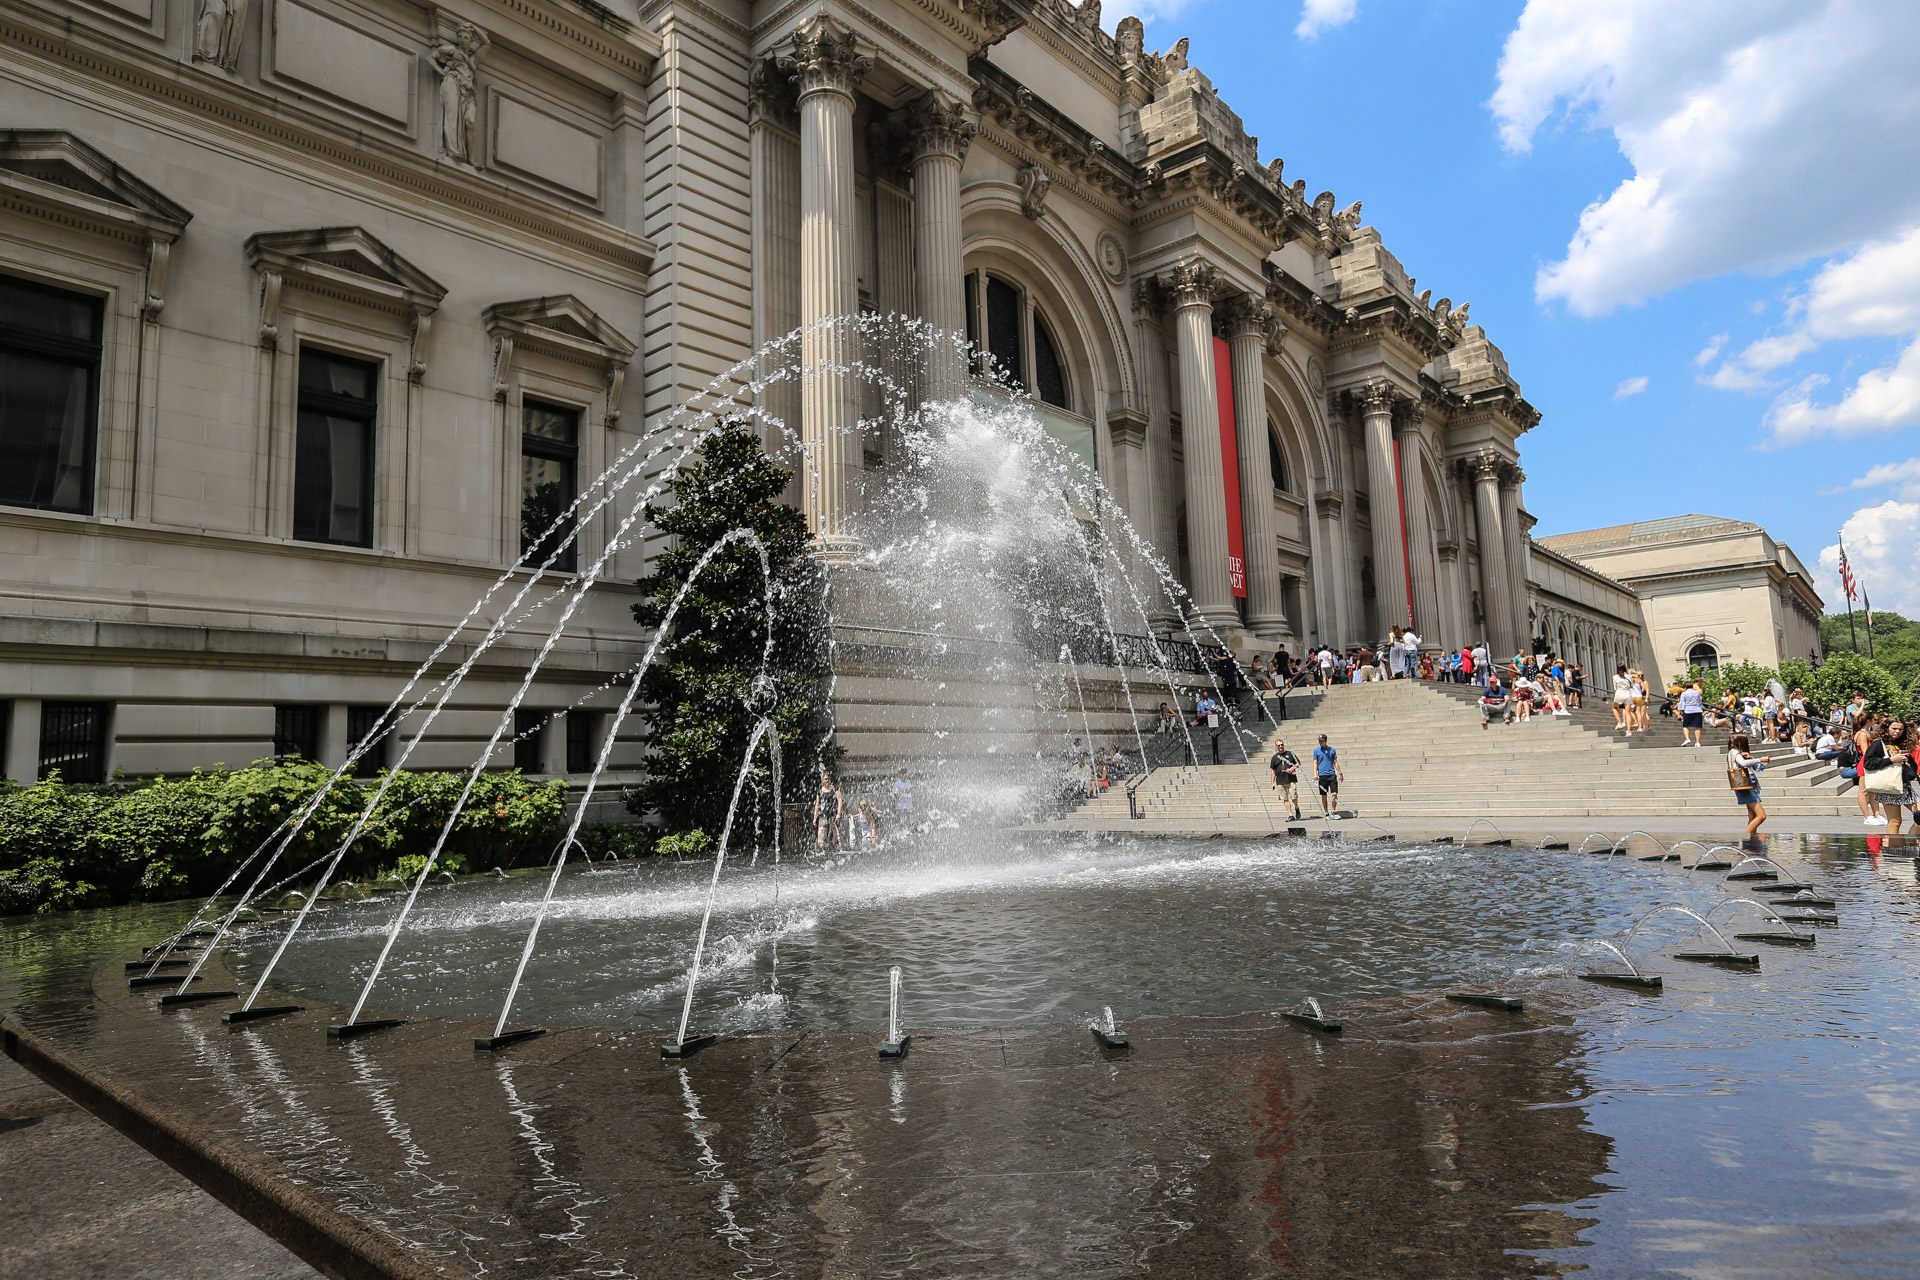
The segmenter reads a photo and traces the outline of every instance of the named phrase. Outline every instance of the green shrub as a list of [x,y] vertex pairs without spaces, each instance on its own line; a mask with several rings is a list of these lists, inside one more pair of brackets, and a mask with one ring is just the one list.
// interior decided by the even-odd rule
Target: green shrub
[[[241,770],[197,770],[184,777],[102,786],[70,786],[56,776],[27,787],[0,787],[0,915],[209,894],[264,843],[279,840],[282,825],[320,795],[308,820],[271,873],[277,880],[331,854],[350,831],[371,792],[347,779],[327,790],[331,769],[298,760],[259,763]],[[533,849],[545,855],[564,814],[564,781],[530,782],[517,772],[481,775],[461,812],[452,812],[465,775],[446,773],[397,773],[374,813],[343,858],[336,878],[369,879],[400,861],[418,870],[446,822],[452,824],[439,865],[457,874],[472,867],[510,866]]]
[[697,828],[686,832],[667,835],[660,838],[655,846],[658,856],[681,858],[702,858],[711,851],[712,842],[704,830]]
[[597,861],[610,857],[629,858],[644,857],[654,853],[658,830],[636,823],[604,823],[583,823],[577,834],[578,841],[592,860]]

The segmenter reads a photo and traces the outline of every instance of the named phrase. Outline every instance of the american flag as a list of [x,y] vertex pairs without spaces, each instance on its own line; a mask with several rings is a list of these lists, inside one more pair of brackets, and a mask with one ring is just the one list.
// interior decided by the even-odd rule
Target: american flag
[[1841,542],[1839,549],[1839,570],[1845,597],[1849,602],[1859,599],[1856,581],[1843,545]]

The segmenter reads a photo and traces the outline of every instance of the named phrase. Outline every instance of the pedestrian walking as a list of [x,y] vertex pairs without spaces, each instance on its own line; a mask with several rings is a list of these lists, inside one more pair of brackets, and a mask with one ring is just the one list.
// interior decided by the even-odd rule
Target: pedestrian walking
[[821,851],[834,851],[840,847],[840,827],[845,814],[845,797],[828,770],[822,769],[814,807],[814,817],[816,828],[816,848]]
[[1483,686],[1487,683],[1490,655],[1485,641],[1477,642],[1471,652],[1471,664],[1470,673],[1476,685]]
[[1623,664],[1618,664],[1612,683],[1612,706],[1617,732],[1630,732],[1632,726],[1629,718],[1631,714],[1632,686],[1628,676],[1628,668]]
[[1705,706],[1703,681],[1695,680],[1692,685],[1681,691],[1677,704],[1681,720],[1683,746],[1702,747],[1701,736],[1704,722]]
[[1274,788],[1288,805],[1291,819],[1297,821],[1301,819],[1298,801],[1298,772],[1300,764],[1297,756],[1287,748],[1284,740],[1277,739],[1274,752],[1269,762]]
[[892,794],[896,826],[903,836],[911,833],[914,819],[913,785],[904,766],[898,770],[890,789]]
[[1318,790],[1324,817],[1337,818],[1339,784],[1344,780],[1343,769],[1339,763],[1337,751],[1329,745],[1327,734],[1320,734],[1313,756],[1316,767]]
[[1901,737],[1905,736],[1905,722],[1876,720],[1869,743],[1862,757],[1860,788],[1876,811],[1871,816],[1873,825],[1886,825],[1896,830],[1900,819],[1900,807],[1904,804],[1906,785],[1904,774],[1906,755],[1900,751],[1891,731],[1898,727]]
[[1851,752],[1844,762],[1843,776],[1852,776],[1856,781],[1856,800],[1863,817],[1863,825],[1883,825],[1886,819],[1875,812],[1864,781],[1868,766],[1869,753],[1874,744],[1873,724],[1870,715],[1863,709],[1854,715],[1851,728]]
[[1753,838],[1767,816],[1761,801],[1759,773],[1767,767],[1767,762],[1750,754],[1751,742],[1746,734],[1737,734],[1731,737],[1727,761],[1729,786],[1733,789],[1735,802],[1745,806],[1749,819],[1745,833],[1748,839]]

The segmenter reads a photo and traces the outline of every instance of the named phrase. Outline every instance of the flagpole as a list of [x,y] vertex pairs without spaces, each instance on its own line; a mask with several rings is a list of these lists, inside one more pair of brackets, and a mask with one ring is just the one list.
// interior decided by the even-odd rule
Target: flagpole
[[1843,591],[1847,604],[1850,634],[1853,652],[1858,652],[1858,637],[1854,622],[1854,615],[1852,606],[1853,596],[1851,573],[1844,548],[1844,538],[1837,533],[1837,537],[1840,553],[1840,561],[1843,572]]
[[1874,636],[1873,615],[1870,600],[1870,596],[1862,587],[1863,606],[1866,617],[1866,630],[1868,641],[1870,658],[1874,656]]

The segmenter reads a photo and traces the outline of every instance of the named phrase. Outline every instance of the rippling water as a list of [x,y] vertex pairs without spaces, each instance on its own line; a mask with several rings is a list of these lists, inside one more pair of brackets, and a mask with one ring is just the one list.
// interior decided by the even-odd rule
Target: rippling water
[[[693,1022],[708,1029],[864,1027],[884,1025],[887,967],[904,968],[906,1018],[920,1027],[1085,1022],[1110,1004],[1122,1018],[1235,1013],[1293,1005],[1306,995],[1337,1001],[1564,970],[1578,940],[1621,933],[1652,906],[1677,901],[1702,911],[1723,894],[1716,880],[1632,860],[1507,849],[1215,840],[1130,842],[1074,849],[1037,843],[964,859],[883,852],[833,867],[728,865],[721,878]],[[564,877],[514,1012],[518,1020],[658,1026],[677,1021],[712,864],[650,863]],[[525,879],[448,885],[423,895],[368,1007],[479,1017],[496,1016],[545,882]],[[396,910],[392,899],[333,909],[309,921],[275,974],[275,986],[350,1003]],[[257,973],[283,925],[249,938],[237,957],[243,973]]]

